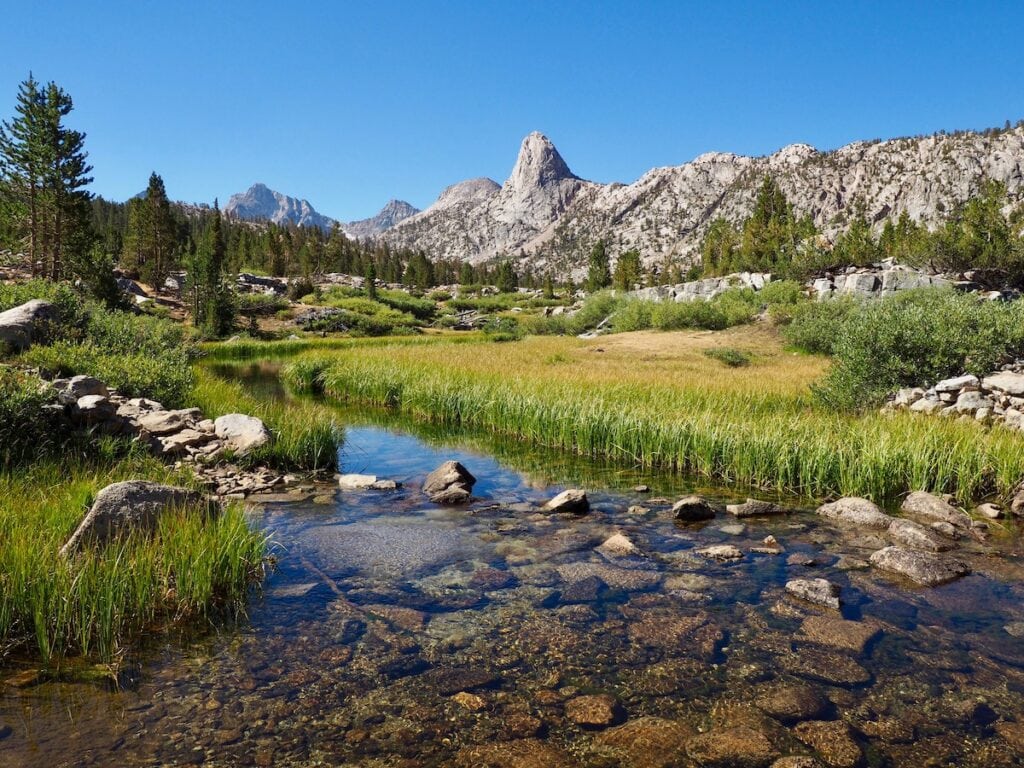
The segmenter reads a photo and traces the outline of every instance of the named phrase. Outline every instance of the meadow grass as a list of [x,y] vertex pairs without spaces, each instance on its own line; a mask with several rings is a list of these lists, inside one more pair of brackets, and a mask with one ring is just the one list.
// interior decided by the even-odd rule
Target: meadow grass
[[125,479],[146,478],[159,481],[182,482],[154,459],[135,454],[128,457],[86,460],[82,457],[40,462],[20,471],[0,473],[0,659],[12,653],[35,654],[47,664],[57,664],[69,654],[114,661],[131,641],[153,624],[190,619],[240,607],[250,585],[261,574],[267,543],[264,536],[250,528],[240,506],[228,506],[218,519],[207,521],[196,510],[172,510],[162,517],[153,538],[130,536],[98,550],[87,549],[69,560],[59,557],[58,550],[80,521],[96,493],[107,484]]
[[[437,340],[435,336],[406,336],[389,338],[371,337],[335,337],[327,338],[307,337],[299,339],[270,341],[254,340],[242,340],[231,342],[204,343],[201,348],[203,359],[208,361],[283,360],[303,354],[357,348],[384,346],[401,346],[431,343]],[[481,336],[475,333],[466,333],[448,337],[452,343],[469,343],[480,340]]]
[[239,460],[246,465],[269,464],[278,468],[313,471],[334,469],[337,462],[337,448],[342,437],[340,426],[330,408],[308,401],[282,401],[254,396],[241,382],[220,377],[200,364],[195,367],[196,383],[190,400],[210,419],[229,413],[243,413],[261,418],[274,434],[274,441],[266,447],[257,450]]
[[[826,358],[787,352],[773,329],[757,324],[718,332],[633,333],[588,340],[532,337],[514,344],[453,344],[443,340],[417,345],[389,345],[316,352],[297,357],[283,369],[286,380],[294,387],[323,393],[338,400],[395,408],[423,421],[471,426],[586,455],[605,456],[815,497],[858,493],[884,502],[912,489],[952,492],[965,502],[992,493],[1007,494],[1024,475],[1024,438],[1005,429],[912,414],[842,413],[823,406],[809,389],[829,369]],[[704,356],[706,350],[726,346],[751,355],[751,365],[728,370]]]

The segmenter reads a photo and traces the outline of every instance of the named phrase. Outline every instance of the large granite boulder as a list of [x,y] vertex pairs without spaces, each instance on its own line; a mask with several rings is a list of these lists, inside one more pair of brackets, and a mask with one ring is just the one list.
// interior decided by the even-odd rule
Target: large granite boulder
[[15,350],[23,350],[31,345],[38,330],[45,323],[55,321],[57,317],[57,311],[55,306],[49,302],[36,299],[0,313],[0,347],[6,346]]
[[205,495],[193,490],[146,481],[135,480],[115,483],[104,488],[98,493],[92,506],[72,535],[59,552],[63,556],[68,556],[88,543],[103,545],[116,538],[135,532],[150,535],[155,531],[161,514],[167,510],[186,508],[200,508],[207,516],[214,516],[219,513],[219,506],[214,502],[207,501]]
[[273,436],[261,419],[255,417],[237,413],[220,416],[214,422],[214,428],[216,436],[224,441],[225,448],[233,452],[237,455],[245,455],[272,442]]
[[901,575],[920,585],[932,587],[948,583],[968,574],[970,570],[966,563],[952,558],[929,552],[911,550],[893,546],[889,546],[874,553],[869,560],[874,567]]

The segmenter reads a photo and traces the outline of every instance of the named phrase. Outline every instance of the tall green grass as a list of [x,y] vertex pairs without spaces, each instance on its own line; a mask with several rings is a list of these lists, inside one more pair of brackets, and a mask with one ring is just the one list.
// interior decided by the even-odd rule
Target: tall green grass
[[[987,430],[974,424],[902,414],[841,414],[817,404],[807,387],[812,379],[802,374],[802,360],[773,356],[735,371],[709,370],[708,360],[685,367],[639,362],[635,353],[596,357],[576,340],[533,338],[512,346],[435,344],[421,347],[353,349],[297,359],[283,369],[286,380],[294,386],[345,401],[395,408],[423,421],[474,426],[539,444],[596,456],[605,456],[814,496],[855,493],[886,501],[912,489],[949,491],[966,500],[993,492],[1008,493],[1024,475],[1024,442],[1019,435],[999,428]],[[575,365],[539,366],[554,353],[569,355]]]
[[253,465],[266,463],[281,469],[312,470],[329,470],[336,467],[338,446],[342,438],[341,429],[330,409],[312,402],[280,401],[256,397],[239,381],[222,378],[201,366],[196,367],[196,385],[191,399],[209,419],[228,413],[240,412],[263,419],[275,436],[271,444],[248,455],[242,460],[244,464]]
[[260,575],[266,548],[266,537],[250,528],[240,507],[230,505],[217,520],[206,521],[198,511],[181,509],[162,516],[154,538],[129,537],[97,550],[87,549],[71,559],[60,558],[57,551],[82,518],[96,492],[109,483],[125,479],[146,478],[163,481],[180,481],[154,460],[137,455],[119,462],[74,460],[44,462],[18,472],[0,474],[0,659],[11,652],[32,653],[47,663],[57,663],[68,655],[82,655],[106,661],[115,660],[132,641],[153,624],[184,620],[242,606],[248,587]]

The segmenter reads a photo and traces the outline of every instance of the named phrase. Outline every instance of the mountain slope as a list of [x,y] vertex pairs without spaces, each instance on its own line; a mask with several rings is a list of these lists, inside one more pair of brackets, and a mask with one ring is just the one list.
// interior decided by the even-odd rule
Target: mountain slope
[[382,233],[419,212],[417,208],[404,201],[392,199],[373,217],[343,224],[344,231],[350,237],[363,239],[376,237]]
[[1013,201],[1024,197],[1024,127],[1009,130],[896,139],[879,142],[856,142],[827,153],[804,144],[790,145],[767,157],[747,157],[724,153],[706,153],[683,165],[653,169],[631,184],[597,184],[576,177],[548,139],[536,132],[525,137],[511,176],[500,189],[474,180],[449,187],[431,207],[388,230],[382,237],[396,244],[425,249],[429,254],[478,262],[523,251],[536,266],[581,267],[593,243],[604,237],[613,255],[636,247],[647,262],[670,258],[687,262],[695,255],[708,224],[719,215],[736,224],[750,214],[757,188],[766,173],[774,175],[800,215],[810,215],[828,237],[840,233],[855,206],[861,206],[876,225],[905,211],[916,221],[932,225],[974,194],[986,178],[1004,182]]
[[308,201],[288,196],[270,189],[262,183],[255,183],[246,192],[232,195],[224,209],[224,215],[243,220],[264,220],[280,224],[288,222],[303,226],[313,226],[330,231],[336,221],[317,212]]

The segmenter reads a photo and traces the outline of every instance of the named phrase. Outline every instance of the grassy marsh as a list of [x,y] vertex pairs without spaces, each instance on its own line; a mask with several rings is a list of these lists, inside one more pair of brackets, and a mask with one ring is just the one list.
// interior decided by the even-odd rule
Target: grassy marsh
[[[322,392],[335,399],[394,408],[424,421],[468,425],[587,455],[611,457],[812,496],[859,494],[886,501],[914,488],[953,492],[963,500],[1009,491],[1024,475],[1024,440],[1004,429],[910,414],[840,413],[827,408],[814,398],[809,387],[826,373],[829,363],[824,357],[787,352],[774,329],[756,324],[720,332],[630,333],[590,340],[532,337],[514,344],[456,344],[441,340],[415,345],[389,345],[335,350],[298,356],[284,368],[285,379],[296,388]],[[750,365],[731,370],[706,359],[705,350],[725,346],[750,354]]]

